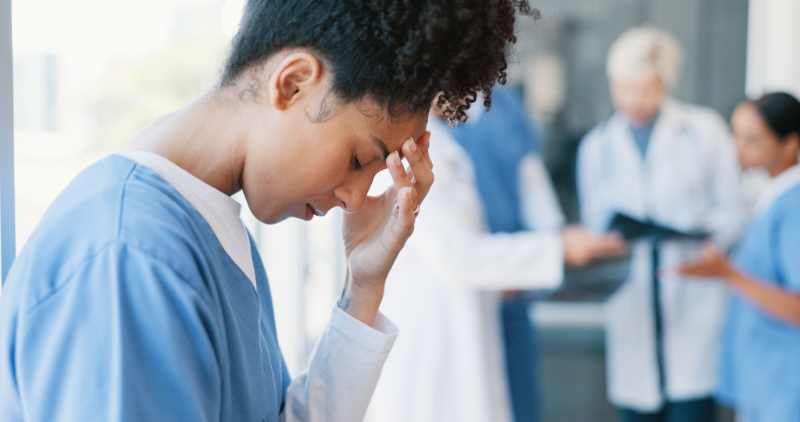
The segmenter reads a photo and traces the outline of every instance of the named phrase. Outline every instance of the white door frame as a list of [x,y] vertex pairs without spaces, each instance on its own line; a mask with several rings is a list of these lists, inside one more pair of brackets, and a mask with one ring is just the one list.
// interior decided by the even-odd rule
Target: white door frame
[[0,284],[1,286],[16,255],[15,227],[14,156],[13,103],[13,70],[12,37],[11,0],[0,0]]
[[749,98],[754,99],[770,91],[785,91],[800,96],[800,27],[797,23],[800,18],[800,3],[796,0],[750,0],[749,5],[746,92]]

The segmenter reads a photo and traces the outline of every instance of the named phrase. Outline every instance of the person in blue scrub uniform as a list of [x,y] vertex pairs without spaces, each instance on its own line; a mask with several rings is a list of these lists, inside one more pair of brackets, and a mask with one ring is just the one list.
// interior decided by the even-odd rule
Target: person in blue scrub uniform
[[[0,422],[171,421],[304,421],[349,422],[362,420],[396,333],[395,326],[378,312],[387,275],[414,228],[419,208],[433,181],[426,124],[433,103],[452,122],[466,119],[462,99],[485,92],[488,107],[493,83],[506,80],[506,49],[514,41],[513,24],[516,11],[533,14],[526,1],[468,2],[436,0],[409,3],[291,0],[251,0],[247,4],[220,82],[188,105],[161,117],[137,134],[127,147],[84,170],[51,205],[10,270],[0,298]],[[311,358],[308,371],[291,380],[277,341],[270,289],[261,259],[239,216],[239,205],[229,197],[242,190],[253,215],[267,225],[292,217],[310,220],[337,206],[345,210],[343,233],[348,270],[344,290]],[[378,197],[366,197],[375,174],[388,167],[394,186]],[[407,172],[401,163],[403,156],[411,166]]]
[[800,421],[800,305],[800,174],[798,155],[800,148],[800,101],[787,93],[773,93],[753,102],[747,101],[740,104],[731,118],[740,162],[743,168],[764,168],[772,177],[757,203],[754,218],[731,263],[712,247],[708,247],[703,260],[681,267],[679,271],[687,275],[725,278],[732,291],[725,332],[718,399],[735,408],[739,417],[746,422]]

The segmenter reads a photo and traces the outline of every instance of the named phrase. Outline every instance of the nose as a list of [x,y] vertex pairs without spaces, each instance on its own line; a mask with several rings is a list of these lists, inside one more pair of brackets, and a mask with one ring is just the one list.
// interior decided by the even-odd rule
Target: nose
[[372,177],[366,176],[362,176],[357,178],[349,180],[336,188],[333,195],[343,203],[342,207],[345,212],[352,213],[356,212],[360,209],[364,202],[372,182]]

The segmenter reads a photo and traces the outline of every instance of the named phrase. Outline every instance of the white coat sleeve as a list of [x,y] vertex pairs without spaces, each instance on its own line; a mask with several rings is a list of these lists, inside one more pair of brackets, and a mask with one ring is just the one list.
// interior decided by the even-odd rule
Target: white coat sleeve
[[602,139],[599,127],[588,133],[581,142],[578,150],[576,166],[577,178],[577,187],[579,198],[581,222],[587,228],[598,233],[606,232],[611,216],[611,201],[612,193],[605,179],[603,168]]
[[539,156],[531,154],[523,158],[519,166],[519,185],[523,219],[527,229],[532,231],[557,230],[565,224],[565,218],[562,212],[555,192],[544,164]]
[[720,117],[714,115],[709,117],[706,134],[711,137],[710,149],[706,156],[708,160],[708,168],[710,172],[710,195],[712,199],[711,209],[706,216],[704,227],[712,234],[712,240],[720,249],[725,250],[730,248],[738,241],[746,226],[748,215],[748,208],[741,187],[741,175],[734,144],[726,125]]
[[415,233],[409,241],[414,243],[414,249],[420,258],[428,261],[429,267],[436,272],[433,276],[453,286],[481,290],[518,290],[555,288],[560,285],[563,275],[563,246],[559,232],[521,232],[510,234],[499,233],[491,234],[486,230],[483,210],[474,180],[450,161],[436,164],[436,181],[421,208],[421,212],[417,219]]
[[373,327],[369,327],[341,310],[338,306],[334,306],[330,320],[311,355],[309,366],[306,371],[292,380],[286,392],[284,408],[279,420],[287,422],[350,422],[363,420],[385,361],[397,335],[397,327],[379,312]]

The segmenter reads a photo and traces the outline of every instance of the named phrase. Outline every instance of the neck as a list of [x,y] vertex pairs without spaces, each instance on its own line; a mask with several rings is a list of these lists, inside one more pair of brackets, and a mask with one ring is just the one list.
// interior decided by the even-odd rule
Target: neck
[[643,121],[639,122],[629,118],[628,119],[631,126],[636,129],[648,129],[653,126],[658,115],[658,112],[657,112],[651,116]]
[[794,156],[793,159],[785,161],[786,162],[777,163],[769,168],[767,170],[771,177],[773,178],[779,175],[789,169],[798,164],[798,160],[796,156]]
[[247,143],[247,132],[241,124],[243,116],[239,112],[238,105],[225,98],[222,93],[212,89],[185,106],[161,117],[137,134],[125,149],[151,152],[163,156],[202,181],[230,196],[242,189],[241,176],[244,165],[245,151]]

